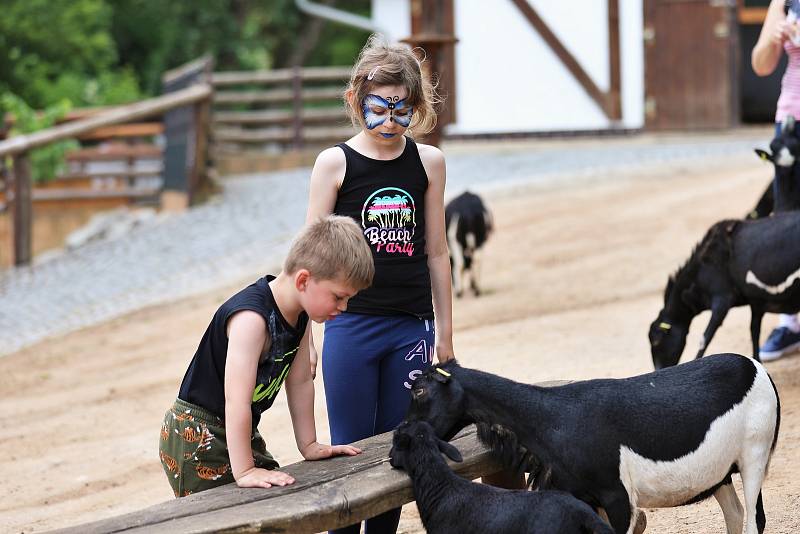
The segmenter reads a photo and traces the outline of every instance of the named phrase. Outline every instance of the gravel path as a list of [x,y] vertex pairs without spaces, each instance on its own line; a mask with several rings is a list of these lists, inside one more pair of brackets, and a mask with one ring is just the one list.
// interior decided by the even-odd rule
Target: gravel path
[[[92,243],[80,249],[52,256],[29,267],[0,271],[0,355],[10,353],[39,340],[116,317],[146,306],[166,302],[220,287],[277,268],[290,240],[305,218],[309,168],[258,175],[241,176],[224,180],[224,192],[217,199],[185,213],[159,216],[132,230],[122,238]],[[679,137],[643,142],[641,137],[596,141],[526,142],[455,144],[445,148],[448,158],[448,196],[468,187],[479,192],[512,187],[579,183],[583,180],[605,180],[655,166],[675,170],[686,165],[697,166],[714,165],[731,157],[746,164],[759,165],[751,149],[767,145],[769,129],[731,135]]]

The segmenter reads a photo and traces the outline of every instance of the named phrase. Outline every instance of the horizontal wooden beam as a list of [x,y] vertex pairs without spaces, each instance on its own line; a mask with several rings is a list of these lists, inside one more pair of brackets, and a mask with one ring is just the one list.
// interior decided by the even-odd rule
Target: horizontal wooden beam
[[102,127],[87,133],[78,137],[82,140],[90,140],[120,138],[143,137],[151,137],[162,134],[164,130],[162,122],[148,122],[144,123],[122,124]]
[[[214,72],[210,83],[216,87],[234,85],[290,82],[295,76],[297,72],[293,69],[274,69],[276,70]],[[305,67],[299,70],[299,76],[304,81],[348,80],[351,73],[351,67]]]
[[24,153],[36,148],[61,140],[76,138],[102,127],[125,123],[163,114],[168,110],[193,104],[208,99],[212,92],[211,86],[207,84],[198,84],[176,92],[131,104],[115,107],[84,119],[66,123],[30,134],[15,136],[0,142],[0,157]]
[[[410,480],[405,472],[391,468],[387,459],[393,433],[386,433],[356,443],[364,452],[356,457],[339,457],[324,461],[296,463],[281,469],[293,476],[297,482],[289,486],[266,489],[240,488],[231,484],[153,506],[145,510],[58,531],[64,533],[97,534],[123,531],[129,533],[190,533],[235,532],[312,533],[346,526],[412,501],[413,495]],[[471,426],[451,441],[462,453],[464,462],[450,465],[458,474],[470,479],[495,472],[500,468],[492,459],[489,451],[477,440],[475,428]]]
[[[291,89],[270,89],[272,90],[250,91],[217,91],[214,95],[214,104],[244,104],[278,102],[289,102],[295,100],[295,92]],[[313,101],[339,99],[342,98],[343,91],[341,87],[324,87],[320,88],[307,88],[301,90],[300,98],[305,102]]]
[[[213,135],[215,142],[257,143],[268,142],[291,142],[294,138],[294,128],[287,127],[279,128],[252,129],[230,128],[219,128],[214,130]],[[343,126],[339,127],[303,127],[303,139],[307,141],[338,139],[349,137],[356,133],[352,126]]]
[[[283,124],[290,123],[295,119],[293,110],[266,110],[262,111],[214,111],[212,119],[215,124],[267,124],[274,123]],[[318,108],[304,109],[301,113],[301,120],[304,122],[320,122],[342,120],[346,120],[346,115],[343,107],[339,106],[330,108]]]
[[739,7],[737,13],[738,23],[746,25],[762,25],[765,19],[767,12],[767,7]]
[[123,188],[104,189],[82,188],[34,188],[32,194],[32,200],[36,202],[49,201],[101,199],[120,198],[134,199],[157,198],[161,191],[161,188],[141,188],[125,187]]

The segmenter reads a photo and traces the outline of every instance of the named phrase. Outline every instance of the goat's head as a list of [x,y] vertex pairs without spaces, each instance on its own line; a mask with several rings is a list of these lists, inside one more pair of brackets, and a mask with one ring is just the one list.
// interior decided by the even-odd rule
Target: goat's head
[[770,152],[760,149],[755,149],[756,154],[763,160],[767,160],[772,162],[777,167],[791,168],[797,159],[800,158],[800,141],[795,134],[795,118],[790,115],[782,122],[781,131],[774,137],[770,143]]
[[462,457],[459,451],[452,445],[436,436],[433,428],[426,421],[416,421],[410,422],[406,421],[397,428],[393,436],[393,444],[389,454],[391,467],[409,470],[413,465],[414,460],[419,460],[421,450],[438,450],[452,460],[456,462],[462,462]]
[[[704,308],[701,293],[695,284],[677,284],[674,278],[670,277],[664,294],[664,307],[650,326],[648,335],[651,347],[651,354],[655,370],[676,365],[679,361],[685,346],[691,320]],[[677,276],[682,277],[680,271]]]
[[453,376],[453,372],[459,369],[458,364],[453,361],[434,366],[417,377],[412,386],[412,400],[406,417],[406,421],[426,421],[432,426],[437,436],[448,441],[454,437],[457,432],[473,421],[469,420],[466,411],[465,392],[458,380]]
[[679,361],[685,346],[689,326],[672,320],[662,309],[657,318],[651,323],[648,335],[651,347],[651,354],[654,366],[656,370],[666,367],[676,365]]

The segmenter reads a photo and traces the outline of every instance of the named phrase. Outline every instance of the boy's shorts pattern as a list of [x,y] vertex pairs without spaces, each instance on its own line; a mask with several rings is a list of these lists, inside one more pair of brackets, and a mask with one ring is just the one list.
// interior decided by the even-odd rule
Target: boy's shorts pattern
[[[160,433],[159,454],[163,468],[176,497],[180,497],[229,483],[235,482],[231,470],[223,420],[200,407],[184,401],[178,398],[172,407],[166,412]],[[266,443],[255,428],[251,438],[251,446],[256,467],[272,470],[278,468],[278,464],[266,449]]]

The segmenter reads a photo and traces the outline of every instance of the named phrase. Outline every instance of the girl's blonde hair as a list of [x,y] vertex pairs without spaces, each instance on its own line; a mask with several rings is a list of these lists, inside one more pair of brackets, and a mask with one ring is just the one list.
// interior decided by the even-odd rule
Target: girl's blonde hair
[[[365,124],[361,109],[361,101],[377,86],[397,85],[406,88],[407,92],[406,102],[414,108],[411,122],[409,126],[409,133],[428,134],[436,124],[436,106],[442,101],[436,90],[436,85],[422,73],[422,63],[425,59],[419,60],[414,52],[418,50],[424,55],[424,51],[420,48],[412,50],[407,44],[389,44],[381,34],[372,34],[368,40],[354,65],[344,98],[347,114],[356,128],[364,128]],[[352,100],[348,101],[348,93]]]
[[351,217],[328,215],[307,225],[295,238],[285,259],[283,269],[285,273],[292,275],[301,269],[307,269],[313,277],[319,280],[334,280],[346,282],[355,289],[360,290],[370,287],[374,274],[374,262],[372,253],[359,225]]

